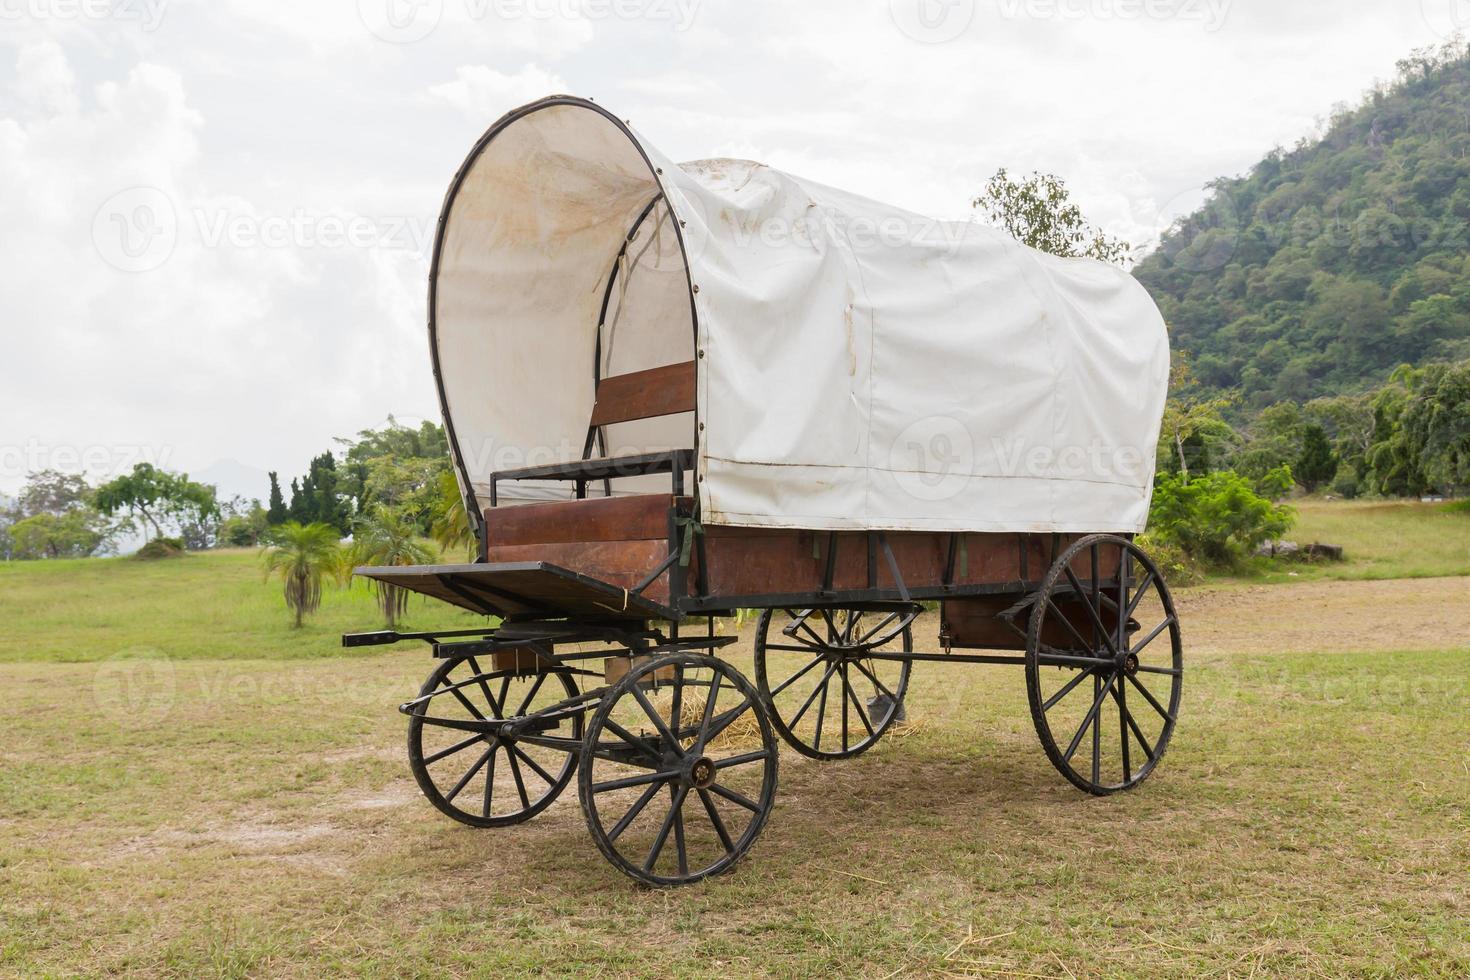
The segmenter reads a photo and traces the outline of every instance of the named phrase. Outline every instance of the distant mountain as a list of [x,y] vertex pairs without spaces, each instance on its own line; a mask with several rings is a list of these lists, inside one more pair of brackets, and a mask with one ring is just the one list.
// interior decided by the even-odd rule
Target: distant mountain
[[1275,149],[1243,176],[1216,180],[1207,203],[1164,235],[1159,247],[1136,266],[1135,275],[1153,294],[1171,327],[1174,347],[1188,354],[1195,378],[1210,389],[1239,389],[1247,408],[1360,389],[1379,383],[1397,363],[1470,357],[1470,53],[1457,42],[1400,61],[1397,79],[1372,90],[1356,108],[1338,107],[1320,139],[1304,140],[1291,150]]
[[190,478],[197,482],[216,486],[219,500],[225,502],[238,495],[247,502],[253,499],[265,502],[269,494],[269,477],[267,471],[246,464],[234,459],[221,459],[202,470],[189,473]]

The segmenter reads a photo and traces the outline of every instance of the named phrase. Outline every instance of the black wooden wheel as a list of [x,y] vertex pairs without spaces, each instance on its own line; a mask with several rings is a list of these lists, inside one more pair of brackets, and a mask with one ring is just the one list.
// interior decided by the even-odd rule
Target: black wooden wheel
[[639,664],[608,691],[588,723],[580,762],[579,795],[590,831],[599,849],[614,866],[640,882],[656,886],[685,885],[729,870],[752,846],[771,812],[777,781],[778,746],[757,691],[735,668],[704,655],[676,654]]
[[1171,595],[1156,565],[1131,541],[1112,535],[1091,535],[1078,540],[1055,561],[1034,597],[1028,630],[1025,668],[1033,722],[1049,759],[1071,783],[1092,794],[1105,795],[1137,786],[1153,771],[1167,747],[1175,726],[1180,702],[1183,666],[1179,623]]
[[854,757],[872,746],[902,716],[912,662],[883,657],[890,654],[912,652],[912,624],[919,607],[909,605],[882,609],[766,609],[757,626],[754,659],[756,681],[775,728],[790,746],[810,758],[828,760]]
[[[510,825],[530,819],[550,805],[570,782],[579,759],[574,751],[530,744],[512,737],[467,732],[451,723],[521,717],[577,695],[575,681],[565,672],[532,673],[511,671],[482,672],[475,657],[445,660],[429,676],[409,717],[408,754],[411,771],[426,798],[441,812],[463,823],[480,828]],[[539,733],[579,741],[582,731],[582,716],[578,713]]]

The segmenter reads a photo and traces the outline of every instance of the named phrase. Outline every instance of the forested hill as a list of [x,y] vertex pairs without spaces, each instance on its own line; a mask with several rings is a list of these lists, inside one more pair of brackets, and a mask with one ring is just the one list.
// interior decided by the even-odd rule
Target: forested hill
[[1187,352],[1195,380],[1212,389],[1239,389],[1244,408],[1351,391],[1380,383],[1395,365],[1470,356],[1470,54],[1464,44],[1453,44],[1400,61],[1397,79],[1370,92],[1357,107],[1336,110],[1323,137],[1271,152],[1244,176],[1215,181],[1205,207],[1175,226],[1134,271],[1154,295],[1170,325],[1175,348]]

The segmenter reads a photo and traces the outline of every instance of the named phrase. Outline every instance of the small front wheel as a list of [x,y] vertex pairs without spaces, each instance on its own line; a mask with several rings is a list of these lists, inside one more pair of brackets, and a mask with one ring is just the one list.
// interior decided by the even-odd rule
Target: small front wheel
[[[408,753],[410,768],[425,797],[445,815],[471,826],[485,828],[515,824],[530,819],[550,805],[570,782],[578,759],[574,752],[535,745],[508,736],[470,733],[454,724],[521,717],[577,695],[576,684],[567,672],[481,671],[476,657],[444,660],[426,680],[409,718]],[[558,728],[544,733],[576,740],[582,735],[582,716],[559,719]]]
[[678,654],[647,661],[635,667],[607,692],[588,724],[580,759],[579,794],[591,836],[611,864],[641,883],[656,886],[686,885],[729,870],[754,844],[772,810],[777,780],[778,745],[755,687],[730,665],[709,656]]

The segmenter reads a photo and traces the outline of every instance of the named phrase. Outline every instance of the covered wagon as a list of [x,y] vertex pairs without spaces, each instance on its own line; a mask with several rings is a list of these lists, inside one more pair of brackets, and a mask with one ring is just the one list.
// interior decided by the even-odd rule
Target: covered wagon
[[[750,162],[720,159],[675,165],[593,101],[556,95],[506,114],[481,137],[452,181],[441,213],[430,274],[428,334],[456,474],[479,546],[473,564],[360,568],[359,573],[492,617],[474,631],[349,634],[347,645],[426,640],[440,664],[408,703],[410,767],[427,798],[448,816],[482,828],[520,822],[544,810],[574,779],[595,844],[618,869],[647,884],[684,884],[731,868],[760,834],[775,800],[778,738],[803,755],[829,760],[859,755],[901,719],[914,662],[1006,663],[1023,667],[1035,729],[1052,764],[1079,788],[1098,795],[1137,786],[1157,765],[1175,726],[1182,674],[1179,623],[1160,571],[1132,540],[1146,520],[1169,367],[1166,327],[1146,293],[1128,274],[1100,262],[1043,255],[979,224],[934,221]],[[717,621],[742,609],[759,611],[752,651],[739,651]],[[925,607],[938,609],[938,634],[914,639]]]

